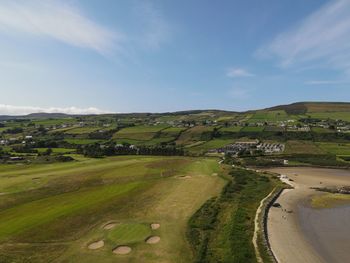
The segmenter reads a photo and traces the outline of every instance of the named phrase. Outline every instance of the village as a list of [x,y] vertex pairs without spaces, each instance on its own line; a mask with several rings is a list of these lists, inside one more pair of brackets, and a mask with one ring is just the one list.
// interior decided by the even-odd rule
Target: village
[[257,153],[266,154],[274,154],[283,153],[284,149],[285,149],[285,145],[281,143],[268,143],[260,142],[259,140],[256,140],[252,141],[245,141],[233,143],[217,149],[213,149],[208,152],[214,153],[218,153],[229,154],[233,156],[237,156],[242,154],[246,154],[248,153],[252,155]]

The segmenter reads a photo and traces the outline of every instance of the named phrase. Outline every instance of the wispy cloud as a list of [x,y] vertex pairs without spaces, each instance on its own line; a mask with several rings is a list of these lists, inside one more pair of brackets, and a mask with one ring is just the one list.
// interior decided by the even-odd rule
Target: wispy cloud
[[257,51],[258,54],[271,57],[276,57],[280,59],[280,63],[282,67],[297,66],[308,64],[314,64],[325,65],[336,69],[350,72],[350,1],[346,0],[333,0],[317,10],[302,21],[294,28],[277,36],[271,43]]
[[349,81],[333,80],[309,80],[311,81],[306,81],[305,84],[310,85],[335,85],[350,84],[350,82]]
[[0,115],[26,115],[26,114],[42,112],[49,113],[56,113],[77,114],[99,114],[108,113],[110,112],[106,111],[93,107],[86,108],[70,107],[50,107],[46,108],[42,107],[24,106],[16,106],[12,105],[0,104]]
[[67,3],[54,0],[42,1],[37,0],[29,1],[20,0],[16,1],[8,1],[4,0],[0,2],[0,30],[10,33],[14,31],[27,33],[39,37],[49,37],[73,46],[91,49],[103,54],[107,53],[112,49],[118,47],[118,43],[123,39],[123,35],[98,24],[86,16],[78,8]]
[[242,68],[229,68],[227,71],[226,76],[231,78],[246,77],[250,77],[255,76],[255,75]]

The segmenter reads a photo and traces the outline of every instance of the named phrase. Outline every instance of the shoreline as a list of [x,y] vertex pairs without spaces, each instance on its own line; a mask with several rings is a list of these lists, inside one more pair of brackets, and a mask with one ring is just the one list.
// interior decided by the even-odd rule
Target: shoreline
[[[283,189],[279,196],[276,198],[276,202],[281,204],[281,208],[273,207],[267,208],[267,219],[265,225],[267,232],[266,240],[270,243],[270,248],[273,255],[278,262],[288,263],[301,262],[317,263],[326,262],[322,257],[315,249],[315,244],[312,244],[302,228],[299,215],[299,206],[307,200],[313,195],[319,193],[309,187],[321,184],[324,186],[339,184],[350,184],[350,179],[343,176],[345,175],[350,176],[349,170],[341,170],[325,169],[315,168],[295,167],[289,168],[276,168],[268,169],[267,171],[288,175],[286,183],[294,186],[294,189]],[[293,181],[288,181],[290,177]]]

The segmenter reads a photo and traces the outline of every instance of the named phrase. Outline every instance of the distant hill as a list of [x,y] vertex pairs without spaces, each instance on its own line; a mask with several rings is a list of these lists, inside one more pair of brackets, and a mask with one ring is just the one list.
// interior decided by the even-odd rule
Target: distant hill
[[297,103],[291,103],[293,104],[275,106],[270,108],[264,109],[265,110],[283,110],[287,112],[289,114],[304,114],[308,113],[327,112],[349,112],[350,115],[350,103],[346,102],[299,102]]
[[[251,110],[243,112],[210,109],[204,110],[188,110],[172,112],[156,113],[142,112],[144,113],[115,113],[103,114],[99,116],[107,116],[132,117],[141,118],[148,117],[171,116],[175,117],[195,115],[196,116],[205,118],[205,116],[228,116],[250,114],[254,114],[258,112],[279,111],[284,111],[288,114],[295,115],[316,115],[320,113],[325,113],[329,114],[337,112],[347,115],[348,111],[350,115],[350,102],[299,102],[285,105],[280,105],[259,110]],[[61,113],[46,113],[43,112],[39,113],[33,113],[26,115],[18,116],[0,115],[0,121],[15,119],[53,119],[74,117],[83,116],[81,115],[73,115]],[[88,116],[92,116],[95,114],[85,115]]]
[[28,118],[32,118],[36,119],[45,118],[64,118],[72,116],[72,115],[61,113],[47,113],[41,112],[43,113],[32,113],[25,116],[23,117]]
[[6,115],[0,115],[0,120],[21,119],[39,119],[58,118],[66,118],[75,116],[77,115],[72,115],[61,113],[30,113],[32,114],[16,116]]

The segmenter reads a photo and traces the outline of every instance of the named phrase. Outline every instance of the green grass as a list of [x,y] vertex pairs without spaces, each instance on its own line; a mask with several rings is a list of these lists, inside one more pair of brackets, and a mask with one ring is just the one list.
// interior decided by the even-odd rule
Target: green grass
[[230,139],[214,139],[199,145],[188,148],[190,152],[199,153],[204,153],[208,151],[208,150],[220,148],[224,146],[234,142],[234,140]]
[[265,127],[264,126],[254,127],[247,126],[247,127],[242,128],[241,132],[263,132]]
[[33,123],[37,125],[50,126],[56,125],[69,124],[73,124],[77,122],[78,121],[74,118],[62,118],[60,119],[48,119],[38,120],[34,120]]
[[282,110],[278,110],[280,111],[260,111],[254,114],[254,115],[247,121],[251,123],[256,122],[270,122],[285,121],[289,119],[293,119],[289,116],[288,116],[286,112]]
[[295,140],[291,140],[287,142],[285,146],[285,154],[325,154],[325,151],[320,147],[318,147],[318,145],[312,142],[308,141],[301,141]]
[[240,126],[233,126],[231,127],[222,127],[220,130],[220,132],[233,132],[233,133],[241,131],[242,127]]
[[99,130],[103,130],[102,129],[101,127],[79,127],[71,129],[70,129],[64,132],[67,134],[77,135],[82,134],[86,134],[94,132]]
[[97,142],[101,142],[101,140],[95,139],[81,139],[77,138],[71,139],[72,138],[69,138],[65,139],[65,141],[71,144],[83,145],[97,143]]
[[321,195],[316,195],[311,198],[311,203],[312,207],[321,209],[324,208],[332,208],[337,206],[346,205],[350,204],[350,195],[341,194],[335,193],[325,193]]
[[312,127],[311,130],[312,132],[319,133],[333,133],[336,131],[329,129],[327,129],[319,127]]
[[[0,195],[0,262],[24,262],[30,259],[40,263],[50,261],[54,258],[59,262],[113,262],[117,257],[111,251],[118,243],[131,242],[133,251],[126,257],[118,258],[118,262],[154,262],[160,258],[167,262],[191,262],[191,251],[185,237],[187,221],[194,212],[208,199],[218,194],[224,185],[224,179],[212,173],[225,174],[224,167],[219,166],[216,159],[206,158],[126,156],[98,159],[81,158],[76,161],[68,163],[18,165],[0,165],[0,192],[5,192],[5,195]],[[101,238],[105,239],[105,247],[97,251],[88,250],[87,245]],[[150,233],[161,236],[161,243],[151,246],[143,241]],[[111,230],[105,230],[101,227],[110,221],[117,222],[118,226]],[[155,222],[162,224],[160,229],[150,232],[149,224]],[[11,239],[11,247],[7,246]]]
[[[207,201],[194,215],[189,221],[188,238],[195,252],[195,262],[214,262],[225,262],[240,263],[257,262],[252,241],[254,230],[254,219],[257,208],[261,200],[271,192],[277,185],[278,181],[266,176],[260,175],[254,172],[248,171],[241,169],[236,169],[231,172],[232,177],[218,198]],[[267,249],[264,247],[258,247],[261,249]]]
[[107,238],[112,242],[117,245],[123,245],[135,243],[144,241],[152,233],[149,224],[135,223],[123,223],[119,225],[118,225],[114,228],[108,232]]
[[210,136],[207,135],[209,134],[213,131],[214,127],[204,126],[196,126],[194,127],[189,129],[181,133],[180,137],[177,139],[176,143],[179,145],[186,145],[194,143],[198,141],[208,140]]
[[[51,148],[52,152],[55,153],[68,153],[75,152],[75,149],[61,148]],[[34,148],[40,153],[46,152],[48,148]]]
[[140,183],[128,183],[130,184],[113,185],[82,190],[77,192],[58,195],[38,200],[11,208],[0,212],[0,241],[8,238],[12,236],[28,230],[34,227],[40,226],[59,218],[69,216],[75,213],[80,213],[84,210],[102,204],[109,199],[127,193],[141,185]]
[[321,142],[317,142],[316,145],[320,148],[326,152],[337,155],[350,155],[350,143],[331,143]]
[[308,113],[307,115],[313,118],[321,119],[325,120],[330,119],[337,120],[350,121],[350,115],[349,111],[345,112],[320,112]]
[[137,126],[125,128],[118,131],[113,135],[113,138],[117,140],[124,139],[128,139],[142,141],[150,140],[159,132],[168,127],[165,125],[159,125],[155,126]]

